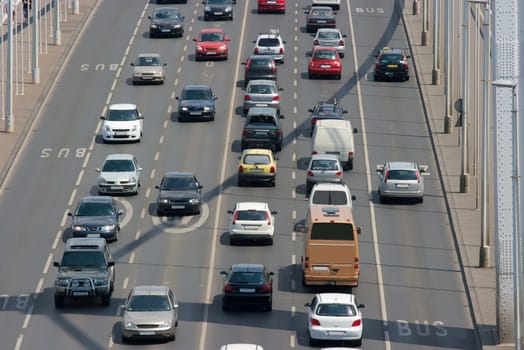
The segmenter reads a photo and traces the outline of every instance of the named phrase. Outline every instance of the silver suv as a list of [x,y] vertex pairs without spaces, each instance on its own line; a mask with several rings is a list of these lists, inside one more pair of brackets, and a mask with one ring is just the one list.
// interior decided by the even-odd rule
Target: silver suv
[[424,179],[422,175],[428,175],[428,165],[419,165],[415,162],[393,161],[382,164],[378,164],[376,167],[378,178],[378,193],[380,202],[384,202],[390,198],[412,198],[421,203],[423,202],[424,188]]
[[319,28],[314,36],[313,48],[322,46],[323,47],[333,47],[337,48],[340,58],[344,58],[345,46],[345,39],[346,35],[341,33],[338,28]]
[[274,61],[280,63],[284,63],[285,42],[280,35],[278,29],[270,29],[269,33],[263,33],[259,34],[257,40],[253,42],[255,44],[254,53],[256,55],[271,55]]
[[103,306],[108,306],[114,289],[115,274],[114,267],[114,262],[105,239],[98,237],[88,237],[86,238],[71,238],[67,240],[65,249],[62,258],[60,262],[54,262],[53,266],[58,267],[58,273],[55,282],[55,307],[63,307],[65,297],[77,298],[86,297],[101,297]]

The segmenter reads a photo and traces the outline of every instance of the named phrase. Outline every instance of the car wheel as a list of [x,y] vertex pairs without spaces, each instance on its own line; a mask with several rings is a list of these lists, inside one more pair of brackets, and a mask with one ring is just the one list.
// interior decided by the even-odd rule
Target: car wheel
[[313,79],[314,76],[312,75],[314,74],[308,73],[308,77],[309,79]]
[[215,116],[213,114],[210,118],[210,121],[214,121],[215,120]]
[[374,77],[374,81],[380,81],[379,76],[376,74],[374,74],[373,79]]
[[266,305],[265,310],[269,312],[272,311],[272,302],[270,302]]
[[64,297],[55,294],[54,299],[55,306],[56,308],[60,308],[63,307],[64,301]]
[[406,75],[405,77],[405,81],[409,81],[409,77],[410,79],[409,75]]
[[272,246],[274,242],[274,241],[273,237],[272,237],[268,239],[268,245]]
[[102,296],[102,305],[105,306],[109,306],[110,304],[111,299],[111,295],[110,294],[108,295]]
[[384,203],[386,202],[386,198],[385,197],[381,195],[380,190],[379,193],[379,199],[380,203]]
[[354,345],[357,347],[360,347],[362,344],[362,337],[358,339],[359,340],[354,341]]
[[308,334],[309,338],[309,344],[314,347],[318,345],[318,341],[315,339],[311,338],[310,334],[309,336]]
[[339,53],[340,58],[344,58],[344,53]]
[[314,184],[312,183],[306,183],[306,195],[309,195],[311,192],[312,188]]
[[182,116],[180,114],[178,117],[178,122],[184,122],[184,120]]
[[154,34],[150,33],[149,34],[149,38],[154,38]]
[[424,197],[419,197],[418,199],[418,203],[423,203],[424,201]]
[[204,16],[204,21],[208,21],[208,17],[206,16]]
[[271,187],[275,187],[276,185],[276,181],[274,178],[270,183]]
[[340,74],[336,76],[337,81],[338,80],[341,80],[341,74]]
[[157,216],[165,216],[163,211],[159,208],[157,208]]
[[176,337],[176,334],[174,333],[170,336],[169,336],[168,340],[171,341],[175,341]]
[[132,83],[132,85],[137,85],[137,81],[133,80]]
[[230,309],[229,305],[227,303],[223,302],[222,305],[222,310],[225,311],[229,311]]
[[238,240],[234,238],[230,237],[230,241],[229,243],[231,246],[236,245],[238,244]]
[[119,232],[118,229],[115,233],[113,240],[114,242],[118,241],[119,236]]

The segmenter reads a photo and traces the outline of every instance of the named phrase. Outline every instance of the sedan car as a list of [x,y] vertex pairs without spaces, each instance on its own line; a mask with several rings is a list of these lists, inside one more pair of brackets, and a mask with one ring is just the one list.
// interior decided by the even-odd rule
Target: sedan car
[[279,114],[280,112],[280,96],[279,92],[283,90],[277,87],[276,82],[272,80],[251,80],[245,89],[243,108],[244,113],[247,113],[250,108],[255,106],[264,107],[272,107],[276,109]]
[[363,329],[361,308],[365,308],[363,304],[358,304],[353,294],[345,293],[320,293],[315,295],[310,303],[304,304],[307,308],[307,332],[309,339],[310,345],[315,346],[321,341],[352,341],[355,346],[360,346],[362,342]]
[[210,87],[206,85],[188,85],[183,88],[180,94],[176,98],[179,103],[178,110],[178,121],[183,122],[187,120],[208,120],[213,121],[215,117],[215,101],[217,98]]
[[211,19],[220,19],[233,20],[233,6],[231,6],[235,3],[231,0],[203,0],[204,8],[204,20],[207,21]]
[[275,62],[271,56],[255,55],[249,57],[247,61],[241,64],[245,64],[244,83],[245,88],[250,80],[260,79],[269,80],[277,80],[277,70]]
[[160,184],[156,187],[159,191],[157,199],[157,213],[161,216],[167,213],[184,213],[199,214],[201,210],[201,190],[203,187],[196,178],[193,173],[187,172],[167,172],[163,177]]
[[318,120],[331,119],[344,119],[344,114],[348,114],[348,111],[342,108],[335,98],[334,103],[324,102],[318,102],[313,108],[307,110],[311,113],[310,120],[310,135],[312,135],[316,124]]
[[404,81],[409,80],[409,68],[408,59],[411,57],[401,49],[396,49],[385,47],[377,53],[374,69],[374,80],[378,81],[388,79],[394,79]]
[[142,169],[139,165],[135,157],[131,154],[109,154],[106,158],[101,168],[97,168],[96,171],[99,172],[98,183],[98,192],[100,195],[105,194],[132,194],[136,195],[140,186],[140,180]]
[[306,30],[308,33],[315,32],[320,28],[336,28],[336,22],[335,11],[331,7],[325,6],[311,6],[307,12],[306,10]]
[[121,325],[122,337],[123,341],[128,341],[134,338],[146,338],[153,337],[164,338],[173,341],[176,335],[176,328],[178,325],[178,302],[174,293],[169,287],[152,285],[153,286],[137,286],[131,289],[124,305],[122,305],[123,313]]
[[227,212],[233,216],[229,226],[230,245],[242,240],[251,241],[266,241],[271,245],[273,244],[275,216],[277,212],[270,209],[268,203],[258,202],[238,202],[233,210]]
[[149,30],[149,34],[150,38],[162,36],[175,36],[182,37],[184,33],[184,17],[181,13],[178,8],[170,7],[159,7],[155,9],[152,15],[147,17],[150,19]]
[[258,0],[257,5],[257,13],[278,13],[285,14],[286,8],[286,0]]
[[99,117],[104,121],[102,127],[102,137],[104,143],[122,141],[133,141],[140,142],[143,132],[143,117],[135,104],[114,104],[109,106],[105,115]]
[[306,179],[306,194],[309,194],[315,184],[328,182],[333,183],[339,183],[343,182],[342,167],[337,155],[331,154],[314,154],[311,158],[308,167]]
[[343,58],[345,53],[345,39],[346,35],[341,33],[341,31],[337,28],[319,28],[316,33],[314,37],[313,44],[313,48],[321,46],[328,47],[336,47],[340,57]]
[[223,291],[222,308],[225,312],[234,306],[263,306],[266,311],[272,311],[272,296],[273,272],[268,272],[263,264],[233,264],[228,271],[221,271],[220,274],[225,277],[225,281]]
[[87,237],[88,235],[97,234],[109,241],[114,241],[118,240],[118,236],[120,229],[120,217],[124,212],[118,207],[116,202],[112,197],[106,196],[88,196],[80,198],[73,212],[67,212],[71,219],[72,237]]
[[232,39],[226,35],[224,29],[215,28],[213,29],[202,29],[199,33],[197,37],[192,40],[196,42],[195,49],[195,60],[197,61],[210,58],[215,59],[219,59],[228,60],[228,43]]
[[423,203],[424,187],[424,179],[422,175],[428,175],[428,165],[419,165],[414,162],[392,161],[377,165],[378,185],[378,194],[381,202],[385,202],[389,198],[415,198],[419,203]]
[[343,67],[342,62],[339,56],[337,49],[333,47],[314,47],[308,67],[308,76],[310,80],[317,76],[325,76],[334,77],[339,80],[341,79]]
[[159,84],[163,84],[165,80],[165,70],[164,68],[167,64],[161,58],[160,54],[154,53],[143,53],[138,55],[137,59],[130,65],[134,67],[133,70],[133,84],[135,85],[139,83],[149,83],[158,82]]
[[254,51],[254,55],[268,55],[272,57],[274,61],[280,63],[284,63],[285,44],[286,42],[281,37],[278,29],[270,29],[269,33],[260,33],[256,41],[254,41],[255,46]]
[[277,165],[277,158],[275,158],[272,151],[267,149],[261,149],[251,148],[243,151],[240,157],[237,173],[237,182],[238,186],[242,186],[247,183],[254,182],[268,182],[274,187],[276,183]]

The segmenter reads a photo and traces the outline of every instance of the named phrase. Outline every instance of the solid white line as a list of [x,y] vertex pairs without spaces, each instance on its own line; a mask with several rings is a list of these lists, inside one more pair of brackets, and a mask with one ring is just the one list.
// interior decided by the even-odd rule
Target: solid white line
[[53,243],[52,248],[54,250],[56,249],[59,241],[62,235],[62,231],[60,230],[58,230]]
[[109,92],[107,97],[106,100],[106,104],[108,104],[109,106],[112,96],[112,92]]
[[82,179],[84,174],[84,170],[82,169],[81,169],[79,174],[77,178],[77,180],[75,185],[78,186],[80,185]]
[[108,346],[108,348],[113,348],[113,343],[114,345],[113,341],[112,334],[109,339]]
[[68,211],[67,209],[64,213],[64,214],[61,221],[60,226],[62,227],[66,225],[66,221],[68,216],[67,213],[68,215]]
[[45,265],[44,266],[44,270],[43,268],[42,274],[46,275],[51,265],[53,257],[53,253],[50,253],[47,260]]
[[135,257],[135,252],[133,252],[135,251],[131,252],[129,260],[129,264],[133,264]]
[[88,152],[86,155],[86,156],[82,165],[82,168],[86,168],[90,158],[91,152]]
[[122,71],[122,69],[120,66],[117,70],[116,75],[117,80],[120,76]]
[[20,350],[24,335],[22,334],[21,333],[17,339],[14,350]]
[[35,291],[35,300],[37,296],[41,291],[44,283],[44,279],[42,278],[40,278],[36,288]]
[[114,80],[111,87],[111,91],[114,91],[117,83],[117,79],[114,79]]
[[123,284],[122,289],[127,289],[129,281],[129,277],[127,275],[124,279],[124,280]]
[[68,205],[71,206],[75,197],[77,192],[77,188],[74,188],[72,192],[69,200]]
[[22,328],[25,329],[28,327],[29,321],[30,321],[34,306],[34,304],[31,304],[29,308],[25,317],[24,322]]

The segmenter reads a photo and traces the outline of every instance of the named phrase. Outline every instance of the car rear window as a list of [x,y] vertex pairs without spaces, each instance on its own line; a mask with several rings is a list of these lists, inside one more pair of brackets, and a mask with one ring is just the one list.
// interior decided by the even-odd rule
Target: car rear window
[[339,241],[354,240],[353,224],[349,223],[337,223],[332,222],[328,223],[313,223],[311,230],[311,240],[334,240]]
[[323,39],[337,39],[339,38],[339,34],[338,32],[334,32],[330,31],[331,32],[322,32],[318,33],[318,38]]
[[401,61],[403,61],[403,57],[402,55],[394,54],[389,54],[385,55],[382,55],[381,59],[381,63],[383,64],[394,63],[398,63]]
[[280,45],[280,41],[276,38],[260,38],[258,42],[258,46],[267,47],[281,46]]
[[275,94],[276,92],[274,86],[270,85],[250,85],[247,92],[249,93],[256,94]]
[[234,283],[263,283],[265,280],[262,272],[233,272],[229,281],[229,282]]
[[320,304],[317,309],[317,315],[322,316],[356,316],[356,310],[353,305],[341,304],[334,303],[332,304]]
[[315,50],[314,58],[319,59],[335,59],[336,57],[336,52],[331,50],[317,50],[316,52]]
[[268,155],[248,154],[249,155],[245,155],[243,162],[244,164],[251,165],[264,165],[269,164],[271,163],[270,159]]
[[389,170],[387,173],[387,179],[390,180],[418,180],[416,171],[410,170]]
[[266,220],[266,213],[265,211],[255,210],[241,210],[236,212],[236,219],[239,220],[258,221],[262,221]]
[[315,204],[343,205],[348,205],[348,199],[346,193],[343,191],[326,191],[318,190],[313,193],[312,203]]
[[338,167],[337,162],[333,160],[313,160],[311,166],[311,170],[339,170]]

